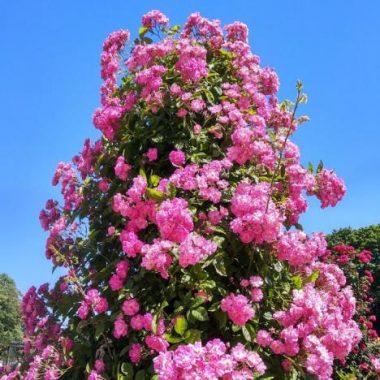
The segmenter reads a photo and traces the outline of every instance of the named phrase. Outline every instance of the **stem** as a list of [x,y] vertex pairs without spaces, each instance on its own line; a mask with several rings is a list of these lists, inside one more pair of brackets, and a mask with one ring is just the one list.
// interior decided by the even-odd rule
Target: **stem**
[[269,204],[269,202],[271,198],[271,194],[273,187],[275,178],[277,175],[280,168],[281,163],[286,145],[287,142],[290,136],[292,130],[292,126],[298,106],[299,106],[301,95],[301,87],[297,86],[297,96],[294,108],[292,114],[289,127],[286,133],[286,135],[283,143],[281,148],[279,158],[276,164],[276,166],[271,179],[269,192],[266,207],[265,214],[268,210]]

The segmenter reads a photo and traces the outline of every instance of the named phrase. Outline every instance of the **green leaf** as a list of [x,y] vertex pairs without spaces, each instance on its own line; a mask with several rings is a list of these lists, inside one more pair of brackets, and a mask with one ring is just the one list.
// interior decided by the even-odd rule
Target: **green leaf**
[[201,340],[202,331],[194,329],[190,329],[185,332],[184,338],[186,343],[193,343]]
[[172,336],[172,335],[165,333],[164,336],[165,340],[170,343],[175,344],[179,343],[183,341],[183,338],[181,337]]
[[227,315],[226,313],[219,310],[218,310],[213,313],[213,317],[218,321],[219,328],[221,329],[225,327],[227,323]]
[[203,307],[202,306],[190,311],[191,316],[195,319],[199,321],[208,321],[209,319],[207,310]]
[[299,275],[297,275],[292,277],[292,280],[294,284],[297,289],[301,289],[303,285],[303,281],[301,276]]
[[175,33],[179,31],[181,27],[180,25],[176,25],[174,26],[170,29],[170,30]]
[[143,27],[140,27],[138,32],[140,37],[144,35],[149,29],[145,27],[141,26]]
[[223,92],[221,88],[217,86],[217,87],[214,88],[215,92],[220,96],[224,93]]
[[216,282],[213,280],[209,280],[202,282],[199,287],[202,289],[208,289],[210,290],[215,289],[216,285]]
[[252,342],[252,338],[249,331],[248,330],[246,326],[242,326],[242,332],[244,337],[246,341],[251,342]]
[[212,93],[207,88],[205,91],[206,97],[208,101],[209,102],[213,104],[215,99]]
[[272,314],[269,312],[265,312],[263,315],[263,317],[267,320],[272,320]]
[[188,323],[185,317],[183,316],[178,316],[176,319],[175,326],[174,324],[174,329],[176,332],[177,333],[182,336],[184,334],[188,327]]
[[302,82],[301,80],[297,80],[296,85],[297,90],[300,91],[302,90],[303,86]]
[[145,371],[142,369],[138,371],[135,376],[135,380],[145,380]]
[[102,321],[96,325],[95,332],[95,339],[98,340],[103,333],[105,328],[105,323],[106,322]]
[[324,165],[322,160],[320,160],[316,171],[317,174],[323,169]]
[[309,282],[315,283],[319,277],[320,273],[320,272],[321,271],[317,270],[315,271],[310,275],[308,279],[309,279]]
[[166,199],[166,195],[164,193],[152,188],[148,188],[146,189],[146,193],[148,197],[149,198],[158,201],[162,201]]
[[174,198],[176,196],[177,190],[174,184],[170,182],[168,186],[168,193],[170,198]]
[[126,380],[133,380],[133,367],[131,363],[129,363],[123,362],[121,365],[120,370],[123,375],[125,375]]
[[227,272],[226,265],[223,252],[215,256],[213,264],[216,271],[220,276],[227,276]]
[[151,44],[153,41],[151,38],[145,37],[141,40],[147,44]]
[[196,308],[201,305],[205,303],[205,299],[203,297],[199,297],[197,295],[191,303],[190,306],[192,308]]
[[150,182],[154,187],[158,186],[159,183],[161,178],[157,175],[151,175],[150,178]]
[[146,179],[147,179],[147,176],[145,170],[142,168],[140,168],[139,173],[139,175]]
[[276,262],[274,265],[274,269],[279,273],[283,270],[283,266],[281,262]]

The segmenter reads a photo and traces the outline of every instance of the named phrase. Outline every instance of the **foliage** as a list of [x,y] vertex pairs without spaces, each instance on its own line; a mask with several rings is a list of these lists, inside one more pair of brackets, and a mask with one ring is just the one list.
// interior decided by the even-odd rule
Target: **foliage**
[[356,317],[363,331],[363,339],[360,345],[360,349],[354,351],[347,359],[348,365],[339,368],[339,372],[343,374],[355,373],[356,378],[370,378],[372,364],[371,357],[375,356],[379,356],[380,350],[379,328],[380,300],[380,225],[372,225],[370,226],[357,229],[345,228],[333,231],[327,238],[331,250],[331,254],[327,260],[331,260],[338,263],[343,270],[349,283],[353,286],[356,298],[358,302],[358,308]]
[[[330,247],[338,245],[349,245],[360,251],[369,250],[373,255],[370,268],[366,268],[371,270],[374,280],[369,290],[370,295],[374,300],[371,305],[373,314],[379,316],[380,314],[380,224],[359,228],[360,229],[345,228],[334,230],[331,234],[327,236],[328,243]],[[375,323],[378,330],[380,329],[380,322],[378,319]]]
[[114,32],[105,41],[101,58],[102,72],[101,107],[94,112],[94,124],[102,133],[102,138],[93,144],[87,139],[81,153],[73,158],[72,163],[59,163],[52,184],[61,186],[63,205],[50,199],[40,216],[42,226],[49,232],[45,254],[54,264],[68,270],[52,289],[47,284],[29,290],[23,300],[26,363],[5,379],[156,379],[261,379],[332,378],[334,360],[343,361],[361,339],[360,329],[353,319],[356,301],[339,266],[318,260],[325,254],[327,244],[322,233],[306,235],[297,221],[308,205],[304,194],[318,197],[322,207],[335,206],[345,193],[344,182],[322,165],[305,168],[300,164],[299,150],[290,137],[308,117],[295,114],[299,106],[307,100],[299,82],[295,102],[277,100],[279,81],[273,69],[260,67],[259,58],[248,48],[248,27],[238,22],[226,26],[224,34],[219,22],[192,13],[182,29],[178,26],[170,27],[167,17],[156,10],[143,16],[142,25],[126,60],[120,58],[129,41],[129,31]]
[[380,252],[380,224],[372,225],[365,227],[354,229],[350,227],[342,228],[338,230],[334,230],[327,238],[329,245],[334,246],[343,244],[350,245],[354,247],[358,250],[367,250],[371,251],[374,255],[378,255]]
[[11,342],[16,341],[21,341],[22,337],[21,324],[21,315],[19,306],[20,304],[19,299],[20,295],[16,287],[15,281],[7,275],[3,273],[0,276],[0,359],[5,360],[6,356],[7,350]]

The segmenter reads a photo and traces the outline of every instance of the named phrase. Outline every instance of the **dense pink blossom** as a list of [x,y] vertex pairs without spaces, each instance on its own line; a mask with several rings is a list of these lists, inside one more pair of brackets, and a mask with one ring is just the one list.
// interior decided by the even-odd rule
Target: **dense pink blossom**
[[238,234],[243,243],[248,243],[253,242],[257,243],[270,242],[276,240],[280,232],[282,224],[283,218],[273,202],[270,198],[270,184],[263,182],[256,185],[251,185],[247,183],[240,183],[234,193],[231,203],[231,211],[236,217],[230,224],[232,231]]
[[101,192],[107,192],[109,189],[109,185],[110,185],[108,181],[106,180],[102,180],[98,183],[98,187]]
[[156,103],[160,103],[161,99],[160,98],[160,94],[159,90],[162,83],[162,76],[167,70],[164,66],[156,65],[153,66],[148,68],[141,71],[136,74],[136,79],[135,79],[138,84],[142,86],[141,96],[150,102]]
[[193,100],[192,99],[191,106],[192,111],[197,112],[201,112],[205,107],[205,103],[202,99],[198,98]]
[[225,26],[224,28],[227,32],[227,39],[232,42],[239,41],[241,41],[247,43],[248,41],[248,30],[247,26],[243,23],[239,22],[235,22],[233,23]]
[[95,368],[98,373],[101,373],[105,371],[105,364],[103,360],[101,359],[97,359],[95,362]]
[[231,136],[232,141],[234,145],[228,149],[228,158],[232,161],[236,161],[239,165],[243,165],[253,157],[254,151],[253,141],[254,133],[251,129],[245,127],[243,128],[239,128],[234,131]]
[[122,310],[124,314],[128,316],[132,316],[138,313],[140,306],[138,302],[135,298],[133,298],[131,299],[125,300],[122,305]]
[[108,303],[106,298],[101,296],[97,289],[91,289],[86,292],[85,298],[81,303],[80,307],[78,310],[78,314],[81,319],[86,319],[88,315],[91,310],[95,311],[97,313],[105,313],[108,309]]
[[141,359],[141,353],[142,349],[140,344],[136,343],[135,343],[133,344],[132,344],[131,348],[129,351],[129,356],[131,360],[132,363],[138,363]]
[[128,257],[134,257],[139,253],[141,252],[141,249],[143,245],[143,242],[139,240],[138,236],[133,232],[125,230],[124,229],[121,233],[119,238],[122,245],[122,248]]
[[162,238],[179,243],[185,240],[194,227],[192,216],[189,210],[187,201],[181,198],[173,198],[175,199],[163,201],[156,215],[156,221]]
[[143,257],[141,264],[141,266],[149,270],[157,271],[161,276],[162,278],[167,279],[169,276],[168,271],[173,261],[173,259],[169,252],[173,245],[173,243],[169,241],[161,240],[157,239],[151,244],[147,244],[142,246],[141,250]]
[[162,352],[166,352],[168,347],[169,347],[169,343],[163,338],[159,336],[152,335],[148,335],[145,339],[145,342],[148,347],[158,353]]
[[224,298],[221,302],[221,310],[227,313],[229,318],[237,325],[241,326],[246,324],[246,322],[254,317],[255,313],[247,298],[245,296],[241,295],[230,294],[230,295]]
[[202,16],[197,12],[191,14],[188,18],[184,26],[181,38],[189,38],[193,37],[197,40],[201,42],[209,42],[213,48],[218,48],[222,44],[223,38],[223,32],[219,20],[210,20]]
[[61,185],[61,193],[64,198],[64,210],[74,210],[78,208],[82,201],[82,196],[79,191],[78,187],[79,185],[79,181],[76,173],[73,167],[70,163],[59,163],[52,179],[52,183],[55,187],[59,182]]
[[206,49],[198,45],[194,45],[188,39],[183,39],[179,41],[177,49],[178,49],[179,58],[175,66],[182,78],[186,82],[197,82],[203,77],[207,76],[208,72],[207,68],[206,57],[207,52]]
[[178,346],[174,351],[161,352],[154,360],[154,368],[160,380],[183,380],[192,378],[197,379],[252,379],[252,372],[256,374],[263,374],[267,368],[260,357],[255,351],[249,351],[240,343],[233,347],[228,354],[228,348],[225,343],[218,339],[214,339],[206,343],[204,346],[199,342],[192,344]]
[[249,283],[252,287],[257,288],[261,287],[264,283],[264,282],[261,276],[257,276],[257,275],[255,276],[251,276],[249,279]]
[[110,105],[103,108],[98,108],[94,113],[93,118],[93,122],[96,128],[100,130],[104,135],[107,139],[112,140],[115,134],[120,126],[120,121],[123,115],[123,110],[122,106],[118,105]]
[[180,245],[179,249],[180,253],[179,258],[179,265],[184,268],[190,265],[195,265],[206,257],[210,255],[216,251],[217,247],[216,243],[209,241],[203,237],[194,233],[190,233],[186,238]]
[[251,291],[251,300],[254,302],[260,302],[262,301],[264,296],[263,291],[259,288],[253,288]]
[[280,237],[277,246],[277,255],[280,260],[285,260],[294,266],[300,266],[311,262],[324,254],[327,246],[327,243],[322,233],[315,233],[307,237],[305,233],[297,230],[288,232]]
[[316,188],[315,192],[317,196],[321,202],[321,207],[324,208],[330,206],[334,206],[342,199],[346,192],[346,187],[342,179],[338,178],[334,172],[326,169],[322,169],[316,176]]
[[124,260],[117,263],[116,268],[115,274],[110,278],[109,283],[110,286],[113,291],[115,291],[119,290],[123,288],[124,280],[126,279],[128,270],[129,268],[129,262],[126,260]]
[[186,156],[184,152],[180,150],[174,150],[170,152],[169,157],[170,162],[175,166],[181,166],[185,163],[186,159]]
[[131,167],[130,165],[125,162],[125,158],[123,156],[119,156],[116,161],[116,164],[114,169],[115,171],[115,175],[120,179],[124,181],[127,179],[129,171],[130,171]]
[[167,26],[169,22],[169,20],[163,13],[158,10],[152,10],[144,15],[142,18],[142,25],[147,28],[151,29],[156,26]]
[[149,148],[146,154],[149,161],[156,161],[158,157],[158,152],[157,148]]
[[375,358],[377,357],[373,356],[371,358],[371,364],[375,372],[375,373],[380,374],[380,358]]
[[372,258],[372,254],[371,252],[367,250],[362,250],[356,257],[363,263],[367,263],[371,262]]
[[274,317],[282,325],[283,329],[280,335],[281,340],[273,340],[262,331],[256,338],[258,343],[264,346],[270,345],[271,349],[277,353],[284,353],[290,356],[297,354],[301,346],[307,352],[306,365],[307,371],[318,376],[318,380],[330,379],[334,357],[343,360],[353,348],[361,340],[361,333],[356,323],[351,319],[355,312],[355,299],[350,288],[337,287],[332,290],[327,288],[315,288],[313,284],[309,283],[302,290],[293,290],[293,301],[288,311],[279,311],[274,313]]
[[119,339],[126,336],[128,332],[128,326],[122,317],[119,317],[115,320],[114,325],[113,336],[117,339]]
[[127,192],[128,196],[135,202],[139,202],[144,194],[147,188],[147,182],[145,178],[143,176],[139,175],[133,179],[133,183],[132,185]]

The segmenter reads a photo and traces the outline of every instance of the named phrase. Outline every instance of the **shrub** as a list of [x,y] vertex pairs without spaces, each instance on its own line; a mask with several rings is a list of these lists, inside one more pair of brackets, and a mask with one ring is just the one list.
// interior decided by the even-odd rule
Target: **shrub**
[[247,26],[238,22],[226,26],[224,34],[219,21],[192,14],[183,27],[170,27],[167,17],[156,10],[143,17],[142,26],[126,60],[120,59],[122,52],[129,49],[129,32],[122,30],[111,34],[105,42],[101,59],[102,70],[101,107],[94,112],[94,123],[104,136],[93,144],[86,139],[82,152],[69,163],[59,163],[52,183],[61,186],[63,205],[50,199],[41,214],[42,225],[49,233],[45,253],[54,265],[66,268],[67,272],[54,287],[33,288],[24,296],[25,350],[30,359],[19,370],[23,378],[66,379],[209,379],[296,378],[312,376],[322,380],[332,378],[334,360],[343,361],[361,339],[360,329],[354,319],[356,301],[341,269],[335,264],[323,263],[319,259],[326,251],[326,241],[322,233],[306,235],[298,223],[299,217],[308,208],[304,194],[319,197],[322,207],[334,206],[345,193],[344,183],[333,172],[322,167],[304,169],[299,160],[299,149],[289,138],[306,118],[296,116],[296,110],[306,99],[298,82],[296,101],[279,103],[276,96],[280,82],[274,70],[260,66],[260,60],[249,48]]

